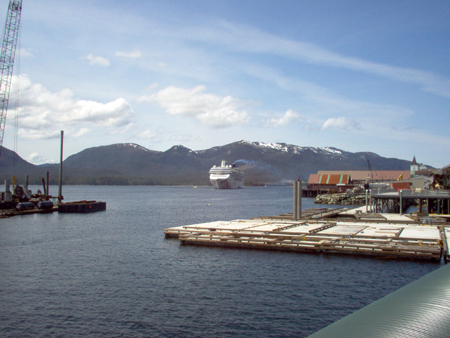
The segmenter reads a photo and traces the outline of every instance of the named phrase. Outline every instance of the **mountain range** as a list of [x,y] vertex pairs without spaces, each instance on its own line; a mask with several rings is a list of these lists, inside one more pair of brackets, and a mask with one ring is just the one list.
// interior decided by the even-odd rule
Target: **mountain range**
[[[304,147],[282,143],[269,143],[240,141],[204,150],[195,151],[178,144],[165,151],[153,151],[136,144],[124,143],[89,148],[68,157],[63,163],[63,184],[142,185],[209,185],[209,169],[214,165],[219,165],[223,159],[229,164],[233,163],[245,171],[245,185],[282,184],[299,178],[307,181],[310,174],[315,173],[320,170],[368,170],[369,164],[372,170],[409,170],[411,162],[406,160],[382,157],[372,152],[349,152],[331,147]],[[13,171],[18,178],[29,176],[30,183],[39,184],[49,171],[51,184],[57,184],[59,172],[59,164],[32,165],[10,150],[3,148],[0,160],[0,179],[11,179]]]

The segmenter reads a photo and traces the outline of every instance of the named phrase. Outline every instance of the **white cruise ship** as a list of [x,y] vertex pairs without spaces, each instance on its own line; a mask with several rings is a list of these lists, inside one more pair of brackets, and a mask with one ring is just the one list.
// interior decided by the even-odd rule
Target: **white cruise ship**
[[240,169],[236,168],[234,164],[230,165],[226,165],[226,161],[222,160],[220,168],[214,165],[209,171],[211,184],[218,189],[229,189],[244,188],[244,173]]

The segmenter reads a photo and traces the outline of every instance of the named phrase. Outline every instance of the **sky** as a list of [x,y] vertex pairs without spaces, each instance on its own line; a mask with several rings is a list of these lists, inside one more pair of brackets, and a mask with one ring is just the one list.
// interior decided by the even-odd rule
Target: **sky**
[[[152,150],[164,151],[175,145],[183,145],[193,150],[202,150],[242,140],[258,142],[281,142],[300,146],[333,147],[352,152],[373,152],[381,156],[412,160],[439,168],[450,163],[450,2],[446,1],[286,0],[157,0],[153,1],[125,0],[23,0],[20,34],[17,50],[3,145],[33,164],[60,162],[60,130],[64,130],[64,159],[87,148],[120,143],[135,143]],[[6,18],[8,1],[0,0],[0,18]]]

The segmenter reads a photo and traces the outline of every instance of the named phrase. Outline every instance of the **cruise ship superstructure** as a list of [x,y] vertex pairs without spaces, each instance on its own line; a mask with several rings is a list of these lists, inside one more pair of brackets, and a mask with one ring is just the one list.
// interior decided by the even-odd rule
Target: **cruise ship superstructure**
[[218,189],[229,189],[244,188],[244,173],[240,169],[236,168],[235,164],[229,165],[226,164],[226,161],[223,160],[220,167],[214,165],[209,171],[211,184]]

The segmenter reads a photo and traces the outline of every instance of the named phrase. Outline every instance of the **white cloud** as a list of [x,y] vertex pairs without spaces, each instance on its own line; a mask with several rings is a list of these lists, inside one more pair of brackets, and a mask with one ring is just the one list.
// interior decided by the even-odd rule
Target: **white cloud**
[[115,56],[124,58],[137,59],[142,58],[143,56],[142,52],[139,50],[135,50],[130,52],[117,51],[115,54]]
[[80,137],[88,135],[90,133],[90,129],[86,128],[82,128],[75,133],[70,136],[74,137]]
[[179,134],[177,135],[173,135],[169,137],[169,139],[170,141],[178,143],[183,142],[191,141],[192,139],[193,138],[191,134]]
[[60,130],[33,129],[28,128],[20,126],[19,133],[19,138],[23,139],[36,140],[44,140],[59,139],[60,137]]
[[35,164],[36,165],[47,163],[51,163],[55,161],[51,160],[50,160],[43,156],[37,153],[31,153],[26,160],[31,163]]
[[16,50],[16,55],[21,57],[22,58],[30,58],[35,56],[31,53],[32,49],[21,48]]
[[155,139],[153,138],[157,137],[157,133],[154,132],[149,130],[144,130],[144,131],[137,133],[136,136],[141,139]]
[[[71,128],[70,135],[77,137],[85,135],[91,131],[85,125],[100,127],[106,127],[109,129],[123,128],[132,123],[130,118],[134,113],[130,105],[122,97],[104,104],[94,101],[81,100],[74,98],[73,94],[70,90],[66,89],[54,93],[49,91],[40,84],[33,84],[25,74],[19,77],[13,76],[12,83],[13,87],[20,87],[19,127],[22,129],[18,132],[24,137],[33,139],[40,138],[46,139],[59,137],[59,130]],[[15,100],[14,96],[17,90],[11,90],[11,103]]]
[[222,20],[207,29],[203,27],[180,31],[176,33],[188,40],[196,40],[205,41],[212,44],[220,44],[240,52],[262,54],[267,53],[312,64],[324,65],[339,68],[343,68],[372,74],[398,82],[413,84],[421,86],[422,90],[445,97],[450,97],[450,79],[436,74],[418,69],[397,67],[340,54],[319,46],[312,43],[283,38],[249,26],[234,24]]
[[290,124],[291,123],[301,119],[302,118],[300,114],[295,112],[291,109],[290,109],[284,113],[281,117],[267,119],[263,124],[264,126],[271,127],[278,127]]
[[72,109],[65,114],[59,117],[59,121],[66,123],[88,122],[99,125],[116,127],[128,124],[130,122],[128,118],[131,114],[132,111],[130,106],[122,97],[113,101],[105,104],[94,101],[89,101],[81,100],[72,102]]
[[290,77],[282,76],[275,70],[268,67],[249,65],[245,70],[251,75],[273,83],[283,90],[295,92],[297,98],[301,99],[302,110],[308,111],[308,121],[320,126],[323,126],[323,119],[329,116],[344,115],[348,118],[353,119],[363,120],[363,124],[374,123],[385,125],[388,120],[390,124],[409,119],[416,113],[412,110],[398,105],[377,103],[349,98],[325,87],[313,83]]
[[138,101],[145,102],[143,101],[154,102],[165,109],[168,114],[175,115],[181,115],[195,118],[205,124],[217,127],[227,127],[235,125],[247,124],[250,118],[245,110],[240,109],[248,104],[248,103],[232,97],[228,96],[223,97],[215,94],[204,93],[206,89],[204,86],[198,86],[192,89],[185,89],[171,86],[159,91],[155,94],[138,98]]
[[153,83],[149,85],[145,88],[148,90],[150,90],[158,87],[158,83]]
[[348,118],[342,117],[338,117],[340,118],[329,118],[322,126],[321,130],[330,129],[352,130],[357,130],[361,129],[361,127],[359,123],[355,121],[351,120],[346,119]]
[[108,59],[100,56],[95,56],[90,53],[90,54],[87,55],[86,58],[89,62],[90,65],[96,65],[104,67],[106,67],[110,66],[110,63]]

